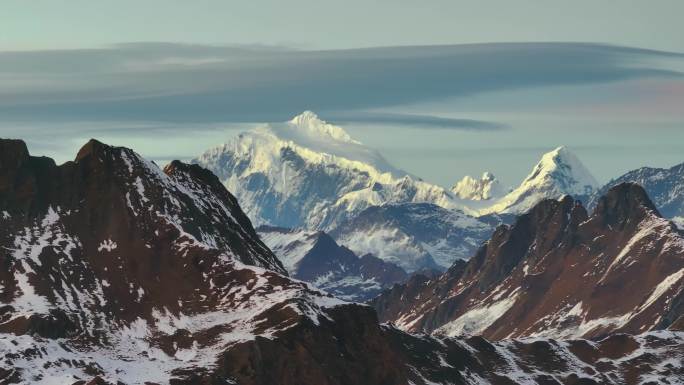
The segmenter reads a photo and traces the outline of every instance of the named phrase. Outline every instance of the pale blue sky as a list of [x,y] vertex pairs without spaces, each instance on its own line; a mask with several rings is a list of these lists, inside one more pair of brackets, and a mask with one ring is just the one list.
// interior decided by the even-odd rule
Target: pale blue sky
[[354,136],[379,149],[398,166],[434,182],[448,186],[463,175],[492,171],[509,185],[525,176],[541,153],[558,145],[569,145],[602,181],[640,165],[667,166],[684,161],[684,55],[683,1],[403,1],[160,1],[8,1],[0,6],[0,136],[25,138],[33,151],[67,161],[89,136],[131,147],[154,159],[188,158],[260,122],[286,119],[308,108],[327,119],[345,125]]
[[123,0],[113,1],[71,0],[66,2],[43,0],[4,0],[2,4],[0,49],[83,48],[123,42],[146,41],[164,41],[209,44],[262,44],[331,49],[397,45],[455,44],[515,41],[586,41],[626,45],[664,50],[684,51],[680,16],[684,13],[684,2],[677,0],[604,0],[547,1],[541,0],[492,1],[434,0],[357,0],[337,1],[315,0],[262,0],[240,1],[205,0],[188,1],[174,0]]

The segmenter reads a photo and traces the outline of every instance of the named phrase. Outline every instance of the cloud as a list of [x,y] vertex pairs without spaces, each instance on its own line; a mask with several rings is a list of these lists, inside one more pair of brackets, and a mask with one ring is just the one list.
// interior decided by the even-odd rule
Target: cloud
[[422,127],[436,129],[477,130],[498,130],[508,127],[504,124],[480,120],[466,119],[450,118],[419,114],[361,112],[353,111],[355,112],[325,114],[324,118],[332,122],[339,122],[340,124],[351,123],[366,123],[390,125],[394,126],[398,125],[416,127]]
[[488,92],[546,86],[594,84],[653,77],[681,77],[682,73],[663,67],[661,61],[682,60],[683,54],[604,45],[577,43],[520,43],[376,48],[322,51],[301,51],[281,47],[237,46],[228,47],[163,43],[123,44],[101,49],[7,52],[0,53],[0,112],[5,120],[71,120],[154,121],[181,123],[244,122],[282,121],[301,111],[308,109],[320,112],[322,116],[337,117],[358,121],[411,124],[424,126],[475,129],[497,129],[496,123],[442,118],[419,115],[373,114],[358,111],[462,97]]

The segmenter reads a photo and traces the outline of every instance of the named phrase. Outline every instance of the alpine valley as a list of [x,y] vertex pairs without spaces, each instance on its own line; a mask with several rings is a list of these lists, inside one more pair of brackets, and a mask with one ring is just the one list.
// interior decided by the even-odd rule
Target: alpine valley
[[286,122],[263,125],[184,163],[176,160],[162,168],[129,149],[89,140],[71,161],[58,165],[52,159],[30,155],[23,140],[0,139],[0,384],[192,384],[291,385],[576,384],[684,384],[684,233],[676,226],[682,215],[682,167],[635,170],[601,187],[581,161],[564,146],[546,152],[519,186],[505,187],[490,173],[462,178],[449,189],[424,181],[391,165],[379,152],[355,140],[343,128],[325,122],[309,111]]

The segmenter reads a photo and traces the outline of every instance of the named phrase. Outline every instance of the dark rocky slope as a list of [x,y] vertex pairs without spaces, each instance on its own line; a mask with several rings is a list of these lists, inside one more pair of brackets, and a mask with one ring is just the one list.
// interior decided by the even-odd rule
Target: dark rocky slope
[[469,262],[456,262],[446,273],[435,279],[416,277],[404,285],[398,285],[375,300],[374,304],[382,320],[391,322],[408,331],[438,332],[445,335],[478,334],[495,339],[530,336],[567,337],[597,337],[616,332],[639,333],[681,324],[684,289],[684,238],[672,223],[662,218],[641,187],[634,184],[622,184],[613,188],[599,200],[591,217],[581,205],[569,197],[541,202],[510,226],[499,227],[490,240],[483,245]]
[[[259,238],[233,198],[213,174],[197,166],[173,162],[163,171],[128,149],[110,147],[93,140],[84,146],[74,161],[57,167],[51,159],[31,157],[21,141],[0,141],[0,235],[1,335],[3,356],[2,381],[48,382],[57,378],[66,383],[98,375],[106,379],[134,383],[180,381],[213,381],[218,378],[239,378],[241,383],[270,383],[264,367],[249,367],[269,353],[258,348],[268,340],[273,342],[272,354],[283,348],[299,351],[277,375],[283,383],[295,383],[302,373],[312,372],[311,383],[336,383],[342,378],[367,378],[379,383],[399,383],[406,380],[396,368],[402,366],[382,340],[373,310],[359,305],[348,305],[305,284],[288,278],[281,264]],[[322,362],[357,370],[322,371]],[[340,349],[348,350],[348,358],[339,358]],[[239,356],[240,360],[225,360],[232,354]],[[339,305],[344,311],[330,311]]]
[[432,384],[549,382],[576,383],[637,383],[643,379],[664,378],[673,383],[681,374],[682,334],[662,332],[633,337],[620,335],[599,342],[510,341],[491,344],[481,338],[457,339],[409,335],[389,326],[379,325],[374,311],[368,306],[346,303],[287,276],[281,264],[259,239],[232,196],[205,169],[174,162],[163,171],[128,149],[110,147],[91,140],[73,161],[57,167],[50,159],[30,157],[23,142],[0,140],[0,382],[30,384],[324,384]]

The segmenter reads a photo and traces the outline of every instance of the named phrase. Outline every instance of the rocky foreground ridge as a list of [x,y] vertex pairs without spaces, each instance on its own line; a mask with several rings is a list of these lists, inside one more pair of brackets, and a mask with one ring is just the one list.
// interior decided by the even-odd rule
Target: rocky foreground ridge
[[[594,341],[580,340],[561,342],[552,339],[512,340],[490,343],[480,337],[452,338],[408,334],[390,325],[380,325],[372,307],[342,301],[288,275],[283,266],[259,238],[236,201],[213,174],[200,167],[174,162],[162,170],[130,150],[89,141],[72,161],[58,166],[51,159],[30,156],[23,141],[0,140],[0,383],[49,384],[121,383],[128,384],[365,384],[556,383],[636,383],[653,380],[673,382],[682,376],[682,333],[674,330],[678,321],[670,322],[670,329],[633,336],[620,334]],[[607,216],[614,224],[622,217]]]
[[597,338],[616,333],[638,333],[669,328],[681,329],[684,324],[684,237],[674,224],[661,216],[642,188],[636,184],[626,183],[615,186],[599,199],[591,216],[580,203],[568,196],[560,200],[546,200],[539,203],[529,213],[519,216],[514,224],[501,226],[468,262],[457,261],[444,275],[431,279],[417,276],[405,284],[396,285],[373,302],[382,320],[392,322],[402,329],[413,332],[430,332],[451,336],[477,334],[492,339],[531,337],[576,338]]

